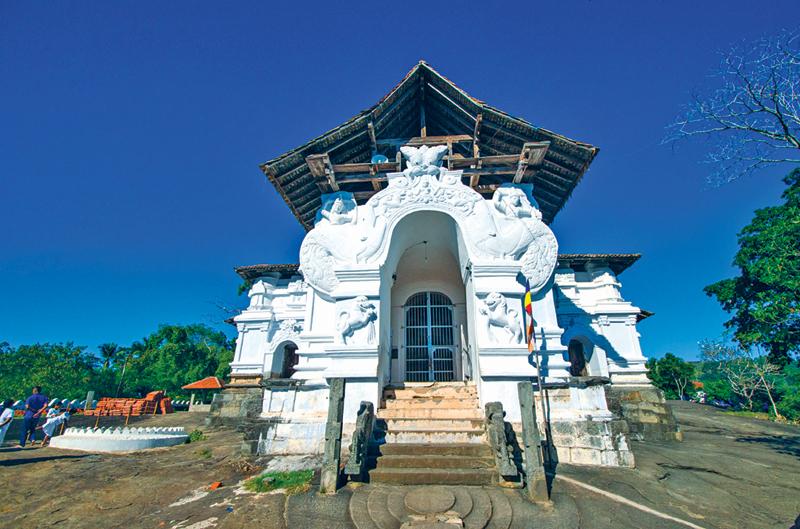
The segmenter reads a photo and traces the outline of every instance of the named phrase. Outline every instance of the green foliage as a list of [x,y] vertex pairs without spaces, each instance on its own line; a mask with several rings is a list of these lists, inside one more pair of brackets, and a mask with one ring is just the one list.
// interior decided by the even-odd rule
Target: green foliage
[[188,442],[192,443],[204,440],[207,438],[205,434],[200,430],[199,429],[195,429],[189,434],[188,438]]
[[778,383],[776,388],[780,399],[778,403],[778,411],[787,419],[795,422],[800,421],[800,368],[796,365],[789,365],[783,371],[783,375]]
[[250,479],[245,482],[245,488],[252,492],[267,492],[280,489],[285,489],[288,494],[292,494],[302,492],[309,490],[311,481],[313,477],[313,470],[302,470],[300,471],[278,472],[268,472]]
[[769,361],[773,364],[783,367],[790,363],[792,354],[800,351],[800,169],[795,169],[784,180],[788,187],[783,194],[784,204],[756,210],[754,218],[739,234],[739,249],[733,263],[739,270],[739,276],[719,281],[704,288],[705,293],[717,299],[725,311],[731,313],[732,317],[725,325],[732,330],[737,341],[746,349],[757,344],[769,350]]
[[0,386],[4,398],[20,399],[30,395],[32,386],[41,385],[44,394],[66,398],[83,398],[95,379],[97,359],[85,353],[87,348],[68,342],[63,344],[43,344],[25,345],[14,348],[5,343],[0,344]]
[[142,394],[154,390],[163,390],[170,395],[183,394],[182,386],[208,376],[226,377],[228,373],[228,365],[233,357],[233,344],[224,333],[212,329],[204,325],[195,324],[185,326],[163,325],[154,333],[138,342],[134,342],[130,348],[131,355],[128,364],[128,369],[122,384],[122,392],[126,394]]
[[241,296],[243,294],[247,292],[252,288],[253,284],[253,280],[251,279],[246,279],[238,286],[237,291],[237,295]]
[[662,389],[665,393],[666,398],[671,399],[683,399],[692,394],[694,391],[691,381],[695,373],[695,369],[693,365],[679,358],[671,353],[667,353],[662,359],[649,359],[647,362],[648,376],[656,387]]
[[48,396],[62,398],[83,398],[88,390],[94,390],[97,396],[141,396],[152,390],[164,390],[171,396],[187,396],[181,386],[208,376],[227,377],[229,370],[229,364],[233,357],[233,342],[223,333],[199,324],[185,326],[163,325],[157,331],[128,347],[122,347],[112,343],[102,344],[98,349],[99,358],[88,352],[86,346],[77,346],[70,342],[59,344],[44,343],[14,347],[5,342],[0,342],[0,397],[18,399],[29,395],[33,385],[41,385]]

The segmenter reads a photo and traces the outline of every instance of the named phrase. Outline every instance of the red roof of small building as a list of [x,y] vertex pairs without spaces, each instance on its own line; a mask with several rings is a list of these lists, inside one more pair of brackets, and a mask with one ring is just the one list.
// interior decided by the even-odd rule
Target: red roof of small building
[[210,376],[205,378],[186,385],[182,386],[182,389],[221,389],[224,387],[222,382],[219,378],[214,376]]

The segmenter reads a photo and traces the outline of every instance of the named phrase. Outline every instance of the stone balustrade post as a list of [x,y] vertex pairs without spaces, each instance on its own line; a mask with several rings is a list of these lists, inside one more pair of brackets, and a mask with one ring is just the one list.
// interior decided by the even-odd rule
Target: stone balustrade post
[[526,479],[526,487],[529,498],[536,503],[548,502],[550,498],[544,466],[540,435],[537,422],[535,398],[531,382],[518,382],[518,393],[521,411],[522,425],[522,436],[524,451]]
[[343,419],[345,388],[345,378],[334,378],[329,381],[330,386],[328,415],[325,431],[325,441],[321,475],[320,492],[324,494],[332,494],[336,492],[339,482],[341,451],[341,443]]

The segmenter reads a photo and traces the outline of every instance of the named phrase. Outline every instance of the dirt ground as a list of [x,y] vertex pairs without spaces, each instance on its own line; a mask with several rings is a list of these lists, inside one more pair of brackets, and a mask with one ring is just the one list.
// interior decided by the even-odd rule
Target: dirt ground
[[[345,489],[334,497],[322,497],[314,493],[296,495],[244,493],[238,485],[253,471],[242,471],[238,454],[241,435],[231,430],[210,430],[202,426],[203,414],[181,413],[142,419],[137,425],[198,427],[206,432],[207,440],[165,449],[122,455],[92,454],[49,448],[14,449],[16,431],[10,431],[0,452],[0,528],[109,528],[228,529],[249,527],[334,529],[352,527],[346,511],[351,491]],[[577,527],[589,529],[622,528],[667,528],[684,526],[649,515],[558,478],[569,477],[708,529],[789,529],[800,512],[800,428],[727,415],[710,407],[684,403],[672,403],[685,435],[684,443],[632,443],[638,465],[635,470],[558,466],[554,489],[555,508],[569,503],[570,512],[578,511]],[[535,519],[516,521],[514,527],[537,527]],[[218,480],[224,485],[211,492],[207,486]]]

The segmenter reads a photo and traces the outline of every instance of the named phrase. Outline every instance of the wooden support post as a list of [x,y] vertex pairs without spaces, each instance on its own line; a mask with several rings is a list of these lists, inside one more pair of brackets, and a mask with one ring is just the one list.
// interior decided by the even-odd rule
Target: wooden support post
[[529,498],[533,501],[539,503],[546,502],[550,500],[543,460],[541,441],[536,416],[536,406],[532,383],[527,381],[518,383],[518,394],[520,405],[522,421],[522,436],[525,462],[526,482],[526,487]]
[[427,136],[427,132],[425,112],[425,86],[421,81],[420,86],[420,133],[420,137],[424,138]]
[[330,380],[329,404],[325,435],[325,441],[321,475],[320,492],[324,494],[332,494],[336,492],[339,481],[340,469],[342,428],[345,388],[345,378],[334,378]]
[[475,158],[480,158],[480,150],[478,142],[480,131],[481,124],[483,119],[483,114],[479,113],[476,118],[475,126],[474,127],[472,144],[473,156]]
[[367,125],[369,137],[372,145],[371,147],[371,151],[373,155],[378,153],[376,136],[373,123],[370,121]]
[[448,170],[452,170],[453,150],[453,145],[452,141],[448,141],[447,146],[448,150],[448,154],[447,159]]

